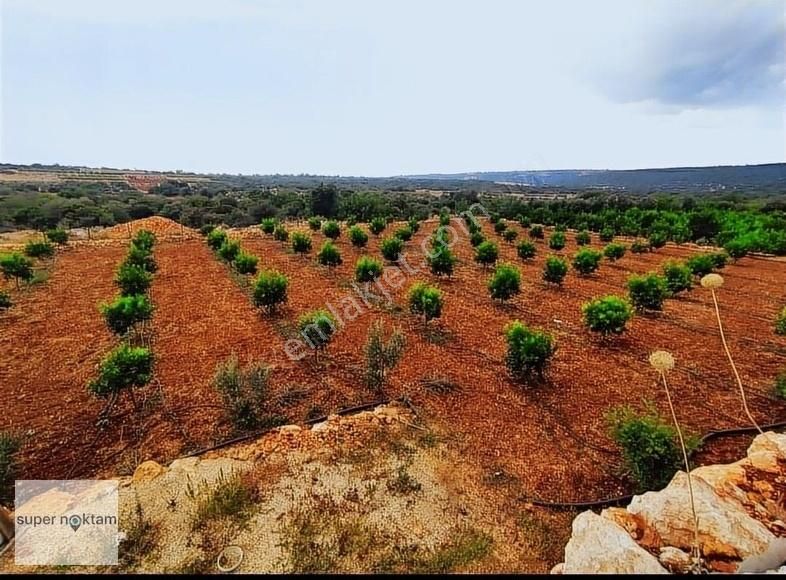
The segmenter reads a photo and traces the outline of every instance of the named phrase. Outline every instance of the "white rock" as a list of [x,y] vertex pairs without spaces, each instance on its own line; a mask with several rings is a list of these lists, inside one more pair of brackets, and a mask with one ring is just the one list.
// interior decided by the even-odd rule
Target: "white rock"
[[668,546],[661,549],[658,559],[667,569],[674,573],[687,573],[691,565],[691,558],[689,554],[678,548]]

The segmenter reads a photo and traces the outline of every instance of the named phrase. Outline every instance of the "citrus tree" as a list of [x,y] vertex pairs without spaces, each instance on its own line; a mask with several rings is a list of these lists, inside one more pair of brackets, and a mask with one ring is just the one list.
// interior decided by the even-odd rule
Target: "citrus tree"
[[633,307],[625,300],[617,296],[611,295],[594,299],[582,305],[582,312],[585,325],[592,331],[605,336],[615,334],[621,334],[626,329],[626,325],[633,315]]
[[304,232],[297,231],[291,234],[291,244],[294,252],[303,255],[311,251],[312,247],[312,240],[310,236]]
[[65,229],[61,228],[54,228],[46,230],[45,234],[46,238],[49,242],[58,244],[59,245],[63,245],[67,243],[69,235]]
[[350,241],[354,247],[365,247],[368,241],[368,236],[366,232],[358,225],[354,225],[349,229],[348,233]]
[[591,238],[590,233],[586,230],[582,230],[576,233],[576,242],[578,246],[585,246],[591,244]]
[[21,281],[29,282],[34,277],[33,266],[33,262],[28,258],[17,252],[0,255],[0,270],[6,280],[14,279],[18,289]]
[[148,290],[152,281],[152,274],[140,266],[123,262],[119,267],[116,273],[114,281],[118,286],[123,296],[143,294]]
[[380,244],[380,249],[383,256],[386,259],[394,262],[398,260],[403,249],[403,241],[397,237],[390,237],[382,240]]
[[287,242],[289,238],[289,232],[283,224],[281,225],[277,225],[273,231],[273,236],[276,241]]
[[486,267],[496,263],[499,253],[498,245],[491,241],[484,241],[475,248],[475,261]]
[[100,310],[110,330],[119,336],[123,336],[137,325],[151,319],[153,310],[152,305],[148,297],[143,294],[138,294],[127,296],[120,296],[110,303],[101,304]]
[[384,231],[387,226],[387,221],[382,217],[374,217],[369,224],[369,230],[375,235],[379,235],[383,231]]
[[506,365],[510,373],[518,380],[524,380],[535,375],[542,379],[545,370],[556,350],[555,342],[552,336],[542,331],[532,329],[517,320],[507,325],[505,329],[505,337],[507,345]]
[[308,224],[309,228],[313,231],[318,231],[322,228],[323,219],[317,216],[313,216],[308,219]]
[[258,258],[255,256],[241,251],[235,258],[233,264],[235,270],[241,274],[256,274],[258,263]]
[[446,276],[450,277],[453,273],[457,259],[448,246],[445,245],[434,248],[427,257],[427,261],[429,265],[431,273],[438,276]]
[[127,392],[136,406],[133,389],[144,387],[150,380],[152,375],[153,359],[152,352],[147,348],[130,346],[124,343],[118,346],[103,359],[100,364],[97,377],[87,385],[91,393],[100,398],[116,398],[124,392]]
[[339,224],[335,220],[331,220],[324,223],[322,227],[322,231],[325,236],[333,240],[338,239],[336,238],[340,237],[341,232]]
[[287,299],[288,279],[284,274],[274,270],[265,270],[260,273],[254,282],[253,293],[253,300],[255,305],[272,313],[279,305],[284,303]]
[[32,258],[44,258],[53,256],[55,251],[53,244],[47,241],[35,240],[29,242],[25,245],[24,252],[25,255]]
[[529,232],[530,237],[534,239],[544,239],[544,231],[542,225],[535,224],[530,227]]
[[338,247],[330,240],[326,240],[317,255],[317,259],[320,264],[327,266],[338,266],[343,262]]
[[278,225],[278,221],[274,218],[270,217],[271,218],[266,218],[261,221],[260,227],[263,232],[264,233],[269,235],[274,233]]
[[542,277],[545,282],[561,286],[568,270],[568,264],[566,260],[557,256],[548,256],[545,262]]
[[355,277],[358,282],[370,282],[381,276],[383,269],[383,265],[379,260],[366,256],[362,256],[356,261],[355,272]]
[[566,238],[564,233],[560,231],[556,231],[550,236],[549,243],[549,247],[553,250],[561,250],[565,248],[566,242]]
[[691,289],[693,284],[692,273],[690,269],[685,264],[671,260],[664,263],[662,269],[668,290],[671,295],[675,295],[681,292],[687,291]]
[[608,260],[612,262],[616,261],[622,258],[625,254],[627,249],[625,245],[620,243],[612,242],[605,246],[603,253]]
[[635,275],[630,277],[627,282],[630,300],[636,309],[641,310],[653,310],[658,311],[662,310],[663,304],[668,295],[667,280],[663,277],[653,273],[642,275]]
[[499,264],[494,273],[489,280],[487,285],[492,299],[504,302],[510,299],[520,292],[521,277],[518,268],[509,264]]
[[528,240],[522,240],[517,247],[517,253],[519,257],[524,260],[530,260],[535,257],[537,252],[535,244]]
[[298,327],[302,336],[312,349],[314,349],[315,357],[318,358],[318,353],[326,348],[332,339],[334,334],[337,329],[337,322],[331,313],[326,310],[320,309],[305,314],[300,317],[298,321]]
[[207,243],[213,250],[217,250],[227,241],[228,237],[227,233],[223,230],[214,228],[207,234],[206,241]]
[[421,316],[426,324],[431,320],[441,316],[443,304],[443,295],[439,288],[427,284],[422,282],[417,282],[409,289],[408,298],[410,311],[417,316]]
[[574,269],[578,271],[582,275],[589,275],[598,269],[602,256],[601,252],[590,248],[583,248],[578,250],[574,256],[572,264]]

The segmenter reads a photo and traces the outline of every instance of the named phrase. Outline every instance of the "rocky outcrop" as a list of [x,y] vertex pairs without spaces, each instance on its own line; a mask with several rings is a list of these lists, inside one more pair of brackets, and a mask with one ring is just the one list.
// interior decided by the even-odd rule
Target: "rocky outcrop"
[[[699,543],[703,566],[711,571],[726,572],[754,572],[776,569],[786,560],[786,434],[765,433],[756,437],[744,459],[732,464],[701,467],[691,471],[699,531]],[[653,573],[669,571],[680,573],[687,571],[693,563],[690,556],[694,541],[694,530],[686,474],[679,471],[665,489],[636,496],[626,509],[612,508],[604,510],[598,515],[590,511],[582,513],[574,520],[572,536],[565,550],[565,562],[561,569],[566,573]]]

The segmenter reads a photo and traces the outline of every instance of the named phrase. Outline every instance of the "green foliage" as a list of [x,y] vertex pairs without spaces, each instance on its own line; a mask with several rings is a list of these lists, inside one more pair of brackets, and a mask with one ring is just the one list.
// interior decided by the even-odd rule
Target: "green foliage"
[[226,240],[218,250],[218,255],[225,261],[230,263],[234,261],[239,254],[241,249],[239,242],[234,240]]
[[748,244],[745,241],[737,239],[732,239],[724,245],[724,249],[728,255],[732,258],[736,260],[746,256],[748,254],[749,250]]
[[112,302],[101,306],[100,310],[105,319],[108,327],[116,334],[120,336],[124,335],[137,324],[151,319],[153,310],[151,302],[145,294],[138,294],[137,295],[121,296],[117,298]]
[[200,226],[199,231],[202,236],[208,236],[211,232],[215,230],[215,225],[211,224],[205,224],[205,225]]
[[326,310],[319,309],[305,314],[298,319],[298,327],[303,337],[310,347],[318,351],[327,347],[337,329],[337,322],[331,313]]
[[719,252],[714,252],[709,255],[712,261],[714,269],[723,269],[727,264],[729,256],[724,250]]
[[132,240],[131,244],[147,252],[152,252],[153,247],[155,244],[156,238],[154,233],[148,230],[143,229],[138,231]]
[[693,274],[694,276],[701,277],[712,272],[715,266],[715,262],[710,254],[699,254],[694,256],[693,256],[687,260],[686,264]]
[[317,256],[317,259],[320,264],[327,266],[339,266],[343,261],[338,248],[331,240],[326,240],[319,252]]
[[620,334],[625,330],[627,323],[633,316],[633,307],[625,300],[616,296],[611,295],[595,299],[583,304],[582,311],[585,325],[592,331],[603,335]]
[[108,354],[100,363],[98,377],[88,384],[89,391],[98,397],[103,398],[118,394],[127,389],[140,388],[146,385],[150,380],[152,375],[153,357],[152,353],[149,349],[141,347],[132,347],[126,344],[121,344]]
[[271,270],[264,270],[259,274],[254,283],[253,294],[253,301],[256,306],[271,312],[287,300],[287,291],[289,283],[288,278],[283,274],[277,271]]
[[387,226],[387,222],[384,218],[380,217],[373,218],[369,224],[369,230],[375,235],[379,235],[383,231],[384,231]]
[[274,233],[278,225],[278,220],[274,218],[270,217],[262,220],[260,226],[261,229],[264,233],[269,235]]
[[422,317],[426,323],[435,318],[440,318],[443,305],[443,295],[439,288],[421,282],[417,282],[410,288],[408,296],[410,312]]
[[663,232],[659,231],[655,231],[650,234],[649,239],[649,243],[650,247],[657,249],[663,247],[666,243],[668,239],[667,235]]
[[45,234],[46,238],[49,242],[58,244],[59,245],[63,245],[67,243],[69,237],[68,233],[65,229],[61,228],[55,228],[46,230]]
[[17,252],[9,254],[0,254],[0,270],[6,280],[15,279],[18,288],[20,281],[29,282],[33,277],[33,262],[28,258]]
[[339,199],[339,192],[337,186],[333,184],[328,184],[320,183],[319,186],[311,191],[311,215],[324,216],[331,218],[335,217],[337,214]]
[[663,303],[669,294],[667,284],[667,280],[662,276],[652,273],[644,275],[635,275],[630,277],[627,282],[630,300],[636,309],[641,310],[653,310],[658,311],[662,310]]
[[21,449],[23,440],[21,436],[14,432],[0,431],[0,505],[12,506],[14,499],[14,485],[17,478],[17,462],[16,455]]
[[355,272],[355,277],[358,282],[370,282],[381,276],[383,269],[383,265],[379,260],[366,256],[362,256],[356,261]]
[[292,233],[290,238],[293,251],[302,255],[303,255],[311,251],[312,247],[312,241],[311,236],[304,232],[298,231]]
[[555,231],[549,238],[549,247],[553,250],[561,250],[565,247],[566,241],[566,237],[564,233],[559,231]]
[[581,248],[575,253],[572,263],[573,268],[578,271],[581,275],[589,275],[598,269],[602,258],[601,252],[590,248]]
[[534,258],[537,252],[535,244],[528,240],[522,240],[517,246],[517,251],[519,258],[525,260],[529,260]]
[[[635,482],[639,492],[661,489],[666,486],[677,471],[682,467],[683,458],[676,431],[672,425],[663,421],[651,407],[645,414],[638,414],[629,407],[618,407],[611,410],[607,416],[611,436],[622,449],[624,464]],[[690,452],[697,447],[698,440],[691,436],[686,442],[686,446]]]
[[420,223],[415,217],[408,219],[407,226],[412,234],[414,234],[418,232],[420,228]]
[[636,254],[640,254],[649,252],[650,248],[649,244],[645,241],[639,239],[635,239],[631,245],[631,252]]
[[440,213],[439,218],[439,222],[440,226],[446,226],[450,225],[450,213],[444,211]]
[[124,262],[120,266],[117,271],[114,280],[120,289],[122,295],[127,296],[143,294],[148,290],[152,281],[152,274],[142,267]]
[[552,336],[542,331],[531,329],[516,319],[505,327],[505,335],[507,346],[506,364],[510,373],[516,378],[521,380],[531,377],[534,373],[541,377],[556,349],[555,341]]
[[155,273],[157,270],[157,265],[151,251],[132,243],[125,259],[125,263],[140,267],[151,274]]
[[671,260],[665,262],[662,269],[668,291],[671,295],[675,295],[681,292],[690,290],[693,284],[692,273],[689,267],[682,263]]
[[33,258],[39,258],[50,257],[54,255],[54,246],[47,241],[35,240],[31,240],[25,245],[24,252],[26,256]]
[[394,329],[389,338],[385,339],[384,327],[381,321],[376,319],[369,330],[368,338],[365,346],[366,366],[366,382],[368,386],[377,392],[381,392],[384,386],[387,373],[396,366],[403,354],[406,344],[405,335],[398,329]]
[[368,241],[368,234],[358,225],[354,225],[349,229],[348,233],[350,241],[354,247],[365,247]]
[[432,274],[440,276],[452,276],[457,259],[447,245],[434,248],[427,257],[427,261],[429,265]]
[[503,220],[498,220],[494,225],[494,229],[495,233],[500,234],[507,230],[507,225],[505,221]]
[[397,237],[390,237],[382,240],[380,244],[380,249],[384,258],[390,261],[397,261],[399,258],[404,245],[402,240]]
[[624,257],[627,249],[625,245],[620,243],[615,243],[613,242],[604,247],[603,254],[608,260],[613,262]]
[[276,226],[273,232],[273,236],[276,241],[287,242],[289,238],[289,233],[283,224]]
[[9,309],[12,305],[12,301],[10,295],[7,291],[0,290],[0,309]]
[[485,266],[493,265],[497,261],[499,254],[498,246],[493,241],[484,241],[475,248],[475,261]]
[[338,222],[330,220],[324,223],[322,227],[322,231],[325,236],[333,240],[337,239],[341,235],[341,230]]
[[529,230],[529,234],[531,238],[536,239],[543,239],[545,234],[542,225],[532,225]]
[[207,243],[212,249],[217,251],[228,239],[228,235],[224,230],[218,229],[213,229],[207,234],[206,241]]
[[529,228],[531,224],[531,220],[527,216],[519,214],[516,218],[516,220],[522,228]]
[[543,280],[549,283],[560,285],[562,284],[568,270],[568,264],[566,260],[557,256],[552,255],[546,259],[542,276]]
[[505,241],[511,243],[518,237],[518,232],[512,229],[508,228],[506,230],[502,232],[502,236]]
[[395,231],[394,236],[404,242],[409,241],[413,234],[412,230],[408,226],[404,226],[399,228]]
[[781,371],[777,376],[775,380],[774,386],[775,392],[778,397],[782,399],[786,399],[786,371]]
[[237,357],[233,355],[226,361],[218,365],[212,381],[213,386],[221,395],[227,415],[237,431],[246,431],[263,427],[270,419],[263,411],[269,399],[269,383],[270,371],[268,367],[262,363],[252,363],[243,368],[239,363]]
[[613,240],[615,233],[614,229],[610,227],[603,227],[599,234],[600,241],[606,243],[610,242]]
[[775,333],[778,335],[786,335],[786,307],[784,307],[777,316],[775,326]]
[[508,300],[520,292],[521,276],[519,270],[515,266],[508,264],[499,264],[496,268],[494,273],[488,282],[488,287],[491,297],[496,300],[504,301]]
[[236,271],[241,274],[246,274],[248,275],[257,273],[258,258],[251,254],[241,251],[235,258],[233,264]]
[[486,240],[485,236],[479,231],[475,231],[470,234],[470,244],[474,247],[478,246]]
[[308,224],[309,228],[313,231],[318,231],[321,229],[323,221],[319,216],[313,216],[308,219]]
[[591,237],[590,233],[586,230],[582,230],[576,233],[576,242],[578,246],[585,246],[591,244]]

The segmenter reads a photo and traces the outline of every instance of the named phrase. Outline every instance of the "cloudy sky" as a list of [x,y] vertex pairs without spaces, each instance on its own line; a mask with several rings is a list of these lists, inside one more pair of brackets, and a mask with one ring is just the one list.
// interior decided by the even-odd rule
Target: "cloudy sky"
[[258,173],[305,173],[366,175],[518,169],[621,168],[776,162],[786,161],[784,0],[540,0],[214,0],[2,0],[0,160],[135,168]]

